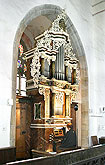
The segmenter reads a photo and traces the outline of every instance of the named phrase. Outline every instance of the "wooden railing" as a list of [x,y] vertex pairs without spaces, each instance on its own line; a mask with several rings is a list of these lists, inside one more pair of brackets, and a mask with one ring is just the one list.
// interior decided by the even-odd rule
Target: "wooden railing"
[[18,164],[23,165],[21,164],[36,165],[44,165],[48,164],[53,165],[104,165],[105,161],[105,145],[99,145],[86,149],[81,149],[69,151],[63,152],[60,153],[52,156],[43,157],[30,159],[16,162],[7,163],[8,165],[12,165],[13,163],[13,165]]

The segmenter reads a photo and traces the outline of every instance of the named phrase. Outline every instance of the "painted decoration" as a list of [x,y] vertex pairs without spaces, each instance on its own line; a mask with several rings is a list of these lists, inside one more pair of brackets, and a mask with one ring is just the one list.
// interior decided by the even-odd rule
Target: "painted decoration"
[[18,56],[17,67],[17,71],[18,69],[17,73],[22,76],[26,74],[27,69],[26,65],[26,61],[23,53],[23,47],[20,43],[19,45],[18,52]]

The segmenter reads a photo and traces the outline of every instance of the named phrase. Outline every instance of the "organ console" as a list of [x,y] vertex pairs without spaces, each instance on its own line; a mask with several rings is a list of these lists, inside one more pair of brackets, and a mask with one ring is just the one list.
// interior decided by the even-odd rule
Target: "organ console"
[[62,139],[64,137],[65,133],[65,128],[63,127],[61,128],[54,128],[53,131],[54,132],[49,135],[49,140],[50,142],[56,140],[57,142],[58,139]]
[[56,152],[61,144],[61,142],[63,139],[65,132],[65,128],[63,127],[58,128],[60,127],[56,128],[53,129],[53,134],[52,132],[49,136],[49,141],[52,145],[54,153],[55,152]]

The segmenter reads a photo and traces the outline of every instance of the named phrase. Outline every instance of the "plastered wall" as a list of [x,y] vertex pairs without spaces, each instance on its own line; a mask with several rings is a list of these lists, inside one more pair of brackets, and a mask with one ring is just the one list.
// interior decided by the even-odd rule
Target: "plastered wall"
[[[20,1],[16,0],[0,0],[0,92],[1,90],[0,100],[0,147],[5,147],[9,146],[13,144],[10,140],[10,124],[11,118],[12,102],[12,98],[15,105],[15,99],[11,97],[14,90],[15,92],[15,88],[12,88],[16,81],[12,79],[12,66],[14,65],[13,60],[13,48],[15,35],[20,23],[29,11],[36,6],[47,4],[51,4],[56,5],[64,9],[71,20],[77,31],[82,43],[85,53],[88,70],[88,81],[89,89],[88,87],[89,97],[89,136],[97,134],[99,138],[105,131],[103,125],[105,125],[105,116],[102,110],[105,105],[105,100],[104,102],[105,94],[105,48],[105,11],[98,14],[94,15],[93,14],[101,10],[105,3],[97,5],[93,7],[91,6],[97,2],[95,0],[92,2],[89,0],[60,0],[33,0],[27,1],[29,0],[24,0]],[[89,137],[90,143],[91,145],[91,141]],[[99,0],[97,0],[98,4]],[[15,112],[14,117],[15,119]],[[14,139],[15,141],[15,136]]]

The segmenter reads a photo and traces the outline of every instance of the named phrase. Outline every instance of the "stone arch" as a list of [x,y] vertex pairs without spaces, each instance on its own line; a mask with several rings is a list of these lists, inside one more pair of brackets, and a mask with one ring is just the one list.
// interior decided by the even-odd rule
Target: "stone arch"
[[[34,19],[39,16],[43,15],[45,16],[52,21],[54,20],[59,13],[61,13],[62,9],[60,7],[53,5],[49,4],[45,4],[45,5],[38,6],[31,9],[21,22],[15,36],[13,48],[13,53],[12,72],[12,97],[14,101],[14,102],[11,113],[10,135],[10,144],[11,146],[15,146],[15,140],[16,114],[16,81],[17,65],[18,47],[22,34],[29,23]],[[88,76],[87,72],[88,72],[85,54],[81,41],[77,32],[69,17],[67,15],[67,23],[66,21],[67,29],[68,33],[69,33],[73,48],[78,57],[80,64],[81,83],[81,104],[80,102],[81,109],[80,124],[80,136],[81,146],[86,148],[89,144],[88,139],[88,125],[89,127],[88,121],[89,123],[88,116]]]

